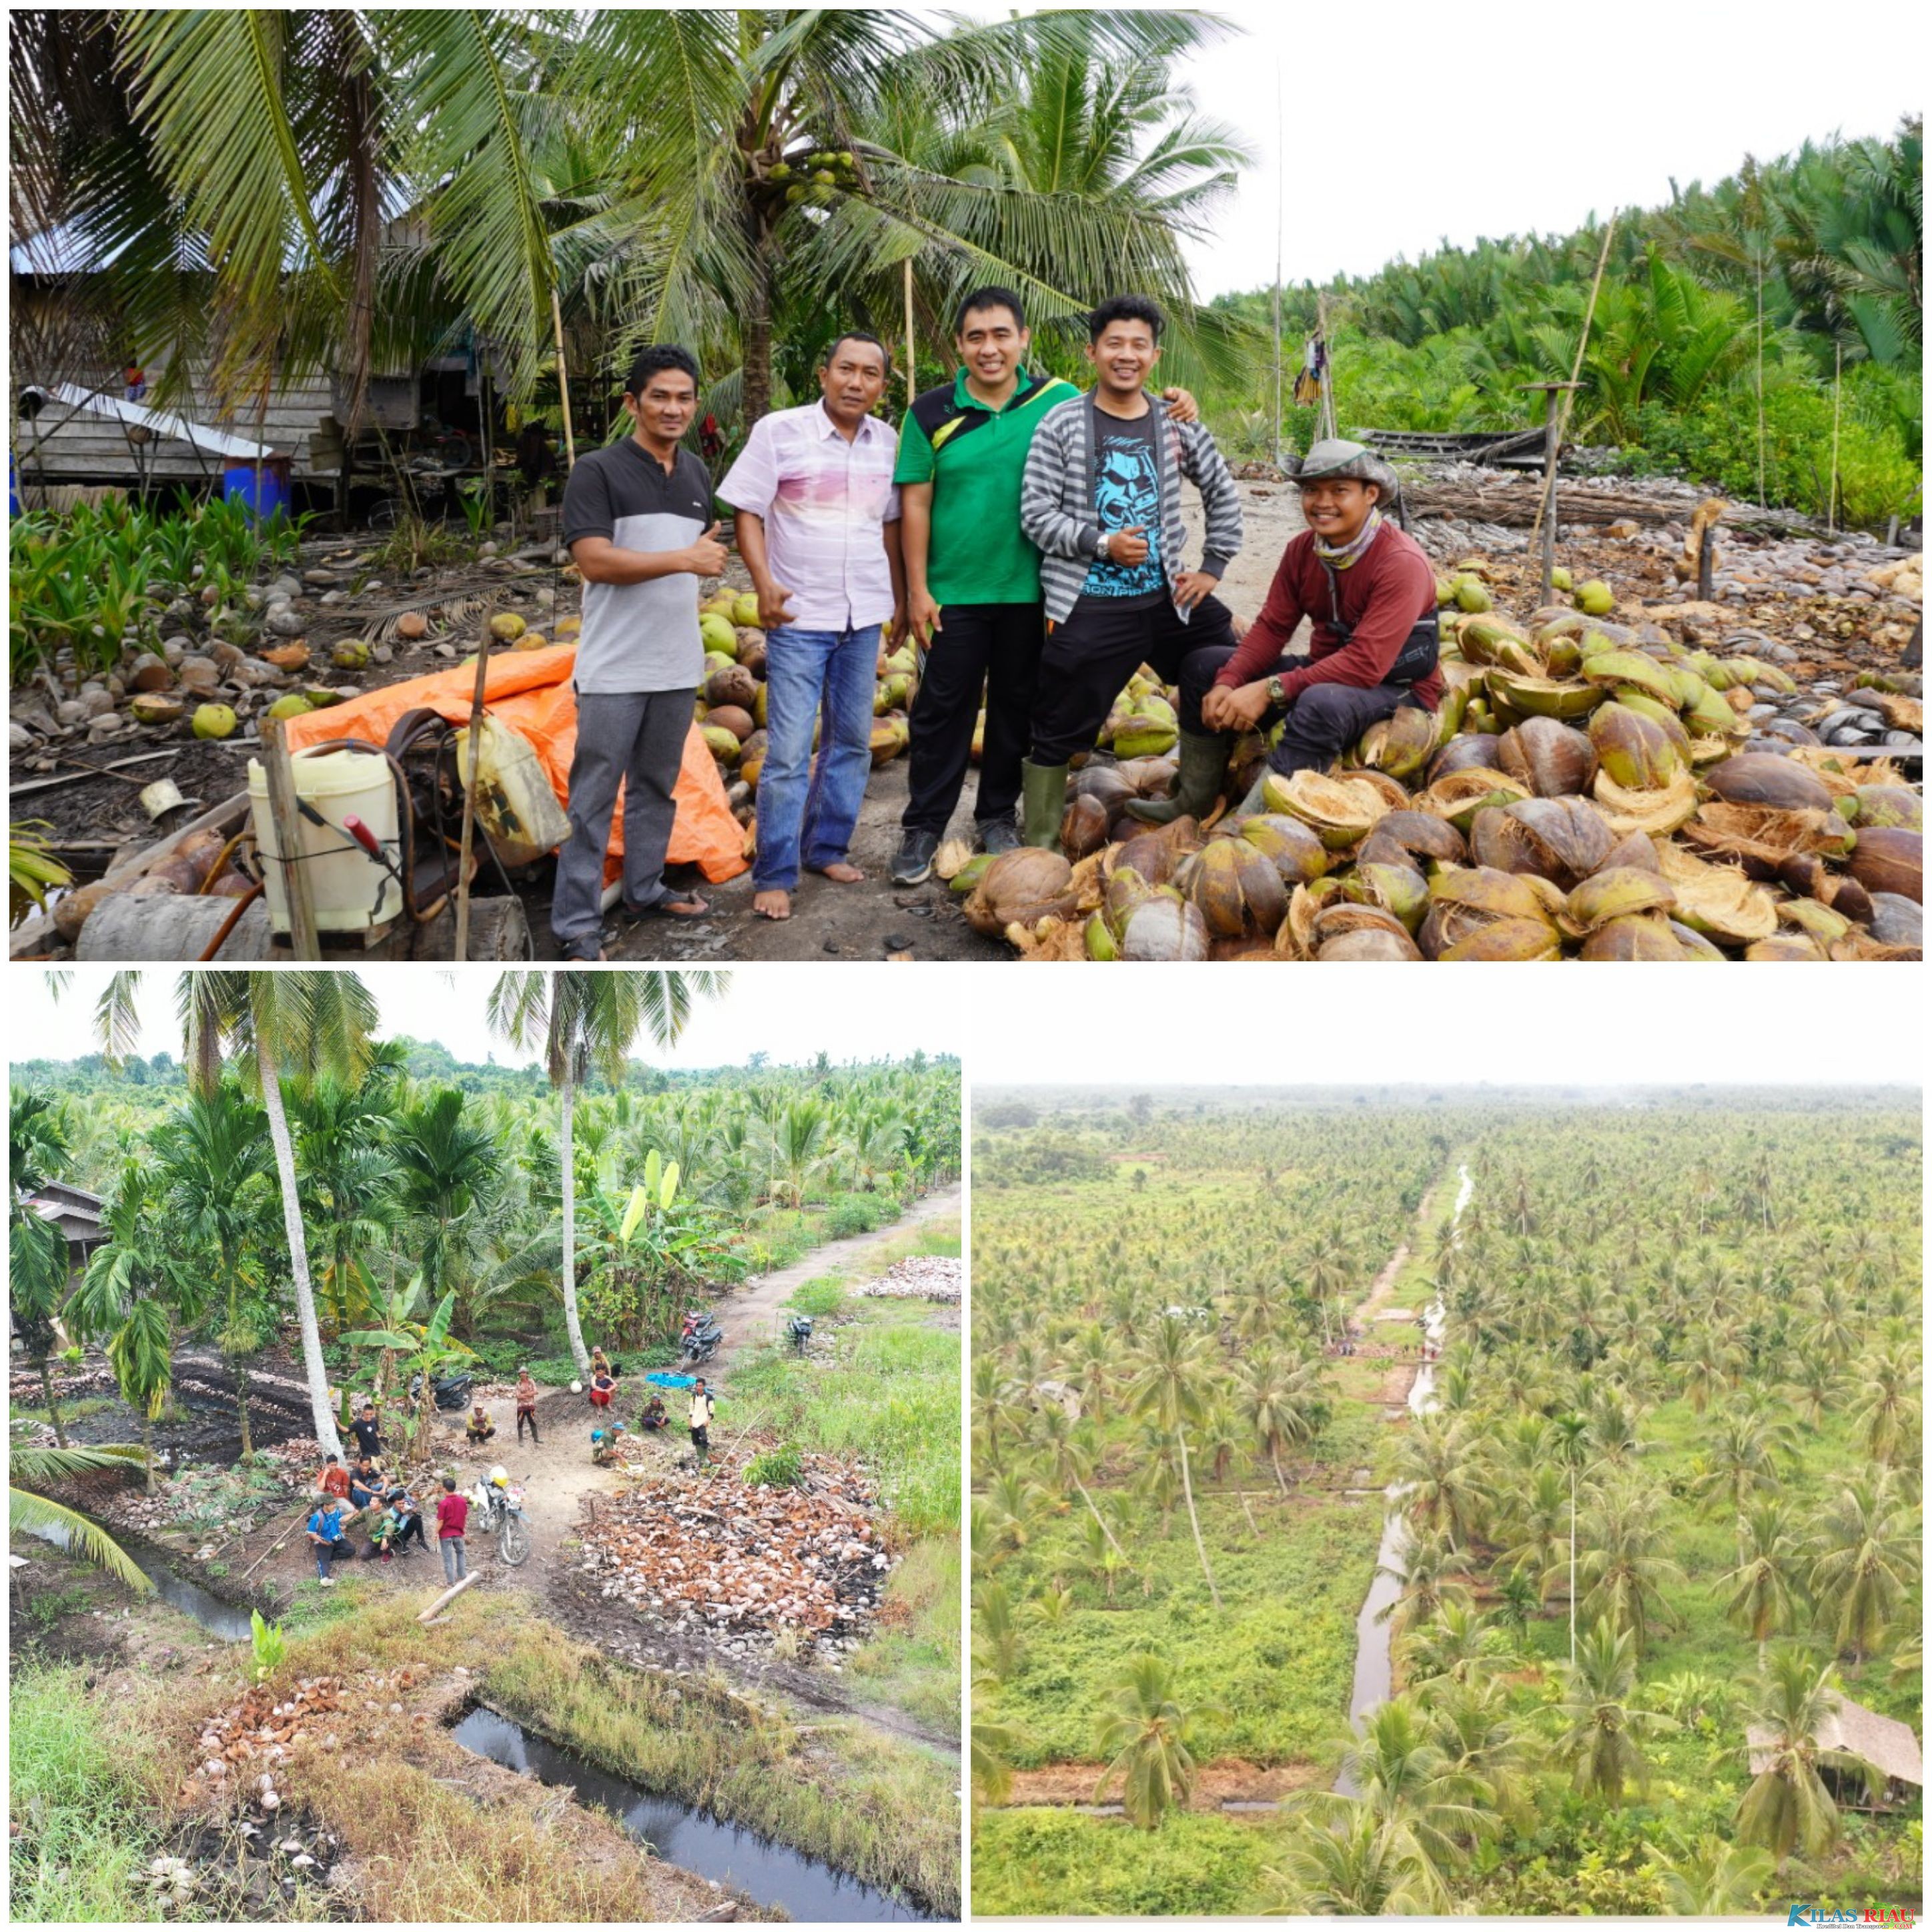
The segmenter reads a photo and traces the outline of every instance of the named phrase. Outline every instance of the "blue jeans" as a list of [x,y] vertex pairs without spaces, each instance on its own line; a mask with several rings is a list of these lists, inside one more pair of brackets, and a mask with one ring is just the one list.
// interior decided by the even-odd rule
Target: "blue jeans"
[[[766,639],[767,754],[758,788],[754,887],[790,891],[796,885],[801,866],[816,869],[845,860],[871,769],[872,704],[881,626],[874,625],[838,632],[788,628],[772,630]],[[814,722],[823,714],[816,769],[812,758]]]

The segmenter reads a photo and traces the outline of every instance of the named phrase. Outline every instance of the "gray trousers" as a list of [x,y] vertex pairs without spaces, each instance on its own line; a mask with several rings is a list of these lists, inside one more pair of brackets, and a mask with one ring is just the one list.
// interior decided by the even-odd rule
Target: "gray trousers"
[[624,900],[636,908],[651,904],[665,896],[662,872],[675,815],[674,792],[692,716],[692,693],[680,691],[631,694],[578,694],[578,734],[570,775],[568,812],[572,835],[559,854],[551,915],[552,932],[564,941],[602,932],[604,862],[620,782],[624,791]]
[[440,1539],[446,1582],[452,1584],[462,1580],[467,1574],[465,1540],[461,1535]]

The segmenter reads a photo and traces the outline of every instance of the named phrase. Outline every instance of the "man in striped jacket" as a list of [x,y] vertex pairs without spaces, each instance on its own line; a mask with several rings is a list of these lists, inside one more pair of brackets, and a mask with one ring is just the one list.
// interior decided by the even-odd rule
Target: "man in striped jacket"
[[[1120,296],[1104,303],[1090,316],[1088,356],[1096,372],[1094,389],[1048,412],[1034,435],[1023,477],[1020,519],[1024,535],[1042,552],[1041,584],[1048,634],[1042,653],[1024,783],[1024,842],[1049,847],[1057,842],[1070,758],[1093,746],[1114,699],[1144,662],[1172,682],[1184,657],[1204,647],[1234,646],[1232,615],[1212,592],[1243,539],[1239,495],[1211,436],[1200,423],[1174,423],[1148,389],[1165,318],[1144,296]],[[1180,486],[1185,476],[1200,490],[1205,518],[1204,553],[1198,568],[1186,569]]]

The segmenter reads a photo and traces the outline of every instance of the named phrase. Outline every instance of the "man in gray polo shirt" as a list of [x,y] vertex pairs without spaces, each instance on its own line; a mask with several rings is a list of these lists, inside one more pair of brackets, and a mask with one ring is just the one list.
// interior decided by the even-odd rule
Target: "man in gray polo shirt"
[[722,574],[728,554],[716,537],[711,479],[704,464],[680,445],[698,408],[697,363],[683,348],[661,344],[640,351],[630,370],[622,403],[634,426],[629,438],[585,454],[571,472],[562,503],[562,536],[585,581],[581,634],[574,673],[578,725],[568,799],[572,834],[559,856],[550,922],[565,960],[588,962],[603,958],[603,870],[620,781],[625,790],[622,914],[627,919],[703,917],[710,908],[700,896],[674,892],[662,877],[675,813],[674,796],[703,665],[696,580]]

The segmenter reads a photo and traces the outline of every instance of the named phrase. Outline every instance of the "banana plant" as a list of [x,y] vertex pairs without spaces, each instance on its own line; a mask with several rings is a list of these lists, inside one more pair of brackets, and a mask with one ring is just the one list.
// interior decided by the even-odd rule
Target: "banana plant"
[[391,1295],[388,1310],[393,1324],[382,1328],[350,1331],[340,1338],[345,1344],[383,1349],[377,1396],[379,1412],[390,1373],[400,1356],[405,1392],[412,1377],[421,1376],[420,1390],[413,1412],[404,1407],[405,1440],[412,1444],[426,1429],[434,1407],[433,1378],[437,1370],[451,1363],[473,1358],[475,1351],[448,1334],[456,1298],[453,1289],[443,1295],[425,1323],[409,1319],[407,1311],[417,1304],[422,1294],[422,1278],[418,1273],[405,1290]]

